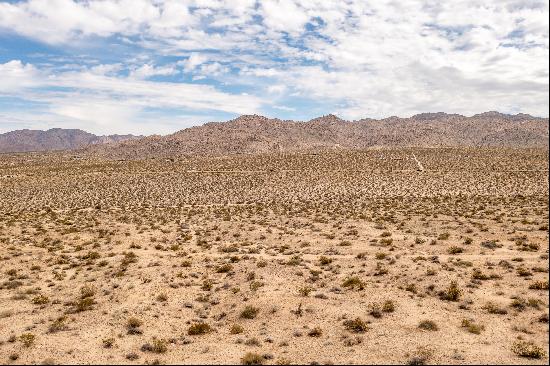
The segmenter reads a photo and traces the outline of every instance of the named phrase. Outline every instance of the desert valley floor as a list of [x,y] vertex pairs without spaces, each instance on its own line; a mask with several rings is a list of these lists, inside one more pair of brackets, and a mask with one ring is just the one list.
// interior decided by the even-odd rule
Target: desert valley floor
[[398,148],[310,153],[266,154],[125,161],[96,159],[68,153],[0,154],[0,363],[192,363],[295,364],[388,363],[393,364],[466,363],[548,364],[548,149],[463,148],[429,149]]

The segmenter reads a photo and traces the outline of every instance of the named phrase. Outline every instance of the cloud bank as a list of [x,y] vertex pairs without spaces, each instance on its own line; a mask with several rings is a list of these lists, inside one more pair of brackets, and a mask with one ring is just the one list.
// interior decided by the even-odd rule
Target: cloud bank
[[548,116],[549,100],[548,1],[503,0],[477,1],[460,0],[437,3],[422,0],[390,1],[196,0],[192,1],[160,0],[30,0],[26,1],[0,1],[0,130],[23,128],[76,127],[99,133],[166,133],[210,120],[227,119],[239,114],[257,113],[284,118],[307,119],[323,114],[334,113],[348,120],[366,117],[409,116],[416,113],[442,111],[469,115],[490,110]]

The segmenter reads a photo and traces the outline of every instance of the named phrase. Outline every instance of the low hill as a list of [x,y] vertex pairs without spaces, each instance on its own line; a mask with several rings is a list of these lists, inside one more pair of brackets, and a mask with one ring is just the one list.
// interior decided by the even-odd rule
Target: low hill
[[132,135],[119,135],[99,136],[77,129],[68,129],[54,128],[46,131],[23,129],[0,134],[0,153],[17,152],[43,151],[66,150],[78,149],[93,145],[118,142],[133,139],[140,138]]

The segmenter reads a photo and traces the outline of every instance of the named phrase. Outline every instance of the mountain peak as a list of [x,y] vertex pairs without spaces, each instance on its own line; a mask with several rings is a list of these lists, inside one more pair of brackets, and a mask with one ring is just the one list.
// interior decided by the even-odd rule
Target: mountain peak
[[240,123],[240,124],[244,123],[257,122],[263,122],[269,120],[269,118],[261,115],[253,114],[245,114],[247,115],[242,115],[228,122]]
[[329,114],[323,116],[312,119],[307,123],[314,124],[332,124],[344,122],[346,121],[333,114]]
[[479,113],[472,116],[473,117],[491,117],[506,118],[511,116],[507,114],[506,114],[496,111],[489,111],[487,112]]
[[459,116],[461,115],[453,114],[448,114],[444,112],[434,112],[430,113],[423,113],[417,114],[411,117],[412,119],[421,120],[430,120],[443,119],[452,116]]

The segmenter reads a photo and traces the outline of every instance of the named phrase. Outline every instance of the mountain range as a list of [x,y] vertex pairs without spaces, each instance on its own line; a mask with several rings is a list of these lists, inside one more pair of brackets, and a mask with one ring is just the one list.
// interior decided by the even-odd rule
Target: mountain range
[[509,115],[496,112],[486,112],[468,117],[457,114],[439,113],[419,113],[409,118],[390,117],[383,119],[364,119],[352,121],[343,120],[334,115],[327,115],[304,122],[272,118],[256,115],[244,115],[226,122],[212,122],[182,130],[166,136],[155,135],[146,137],[128,135],[96,136],[80,130],[53,129],[46,131],[19,130],[0,135],[0,152],[59,150],[81,149],[82,153],[111,158],[133,159],[193,155],[216,155],[319,150],[326,149],[354,149],[374,147],[394,147],[415,146],[419,147],[468,146],[535,147],[549,147],[549,120],[524,114]]
[[431,147],[456,146],[548,147],[549,123],[548,118],[537,118],[525,114],[509,115],[496,112],[487,112],[469,117],[455,114],[437,113],[426,113],[407,118],[391,117],[379,120],[371,119],[364,119],[353,121],[345,121],[334,115],[329,115],[302,122],[267,118],[259,115],[244,115],[227,122],[213,122],[179,131],[167,136],[151,136],[140,139],[120,142],[115,144],[95,145],[86,149],[89,153],[112,158],[135,159],[150,157],[164,157],[188,155],[217,155],[320,150],[325,149],[356,149],[374,147],[399,147],[408,146]]
[[117,135],[99,136],[77,129],[68,129],[54,128],[46,131],[23,129],[0,134],[0,153],[65,150],[71,150],[78,149],[97,144],[114,143],[131,139],[140,138],[144,136],[122,135]]

